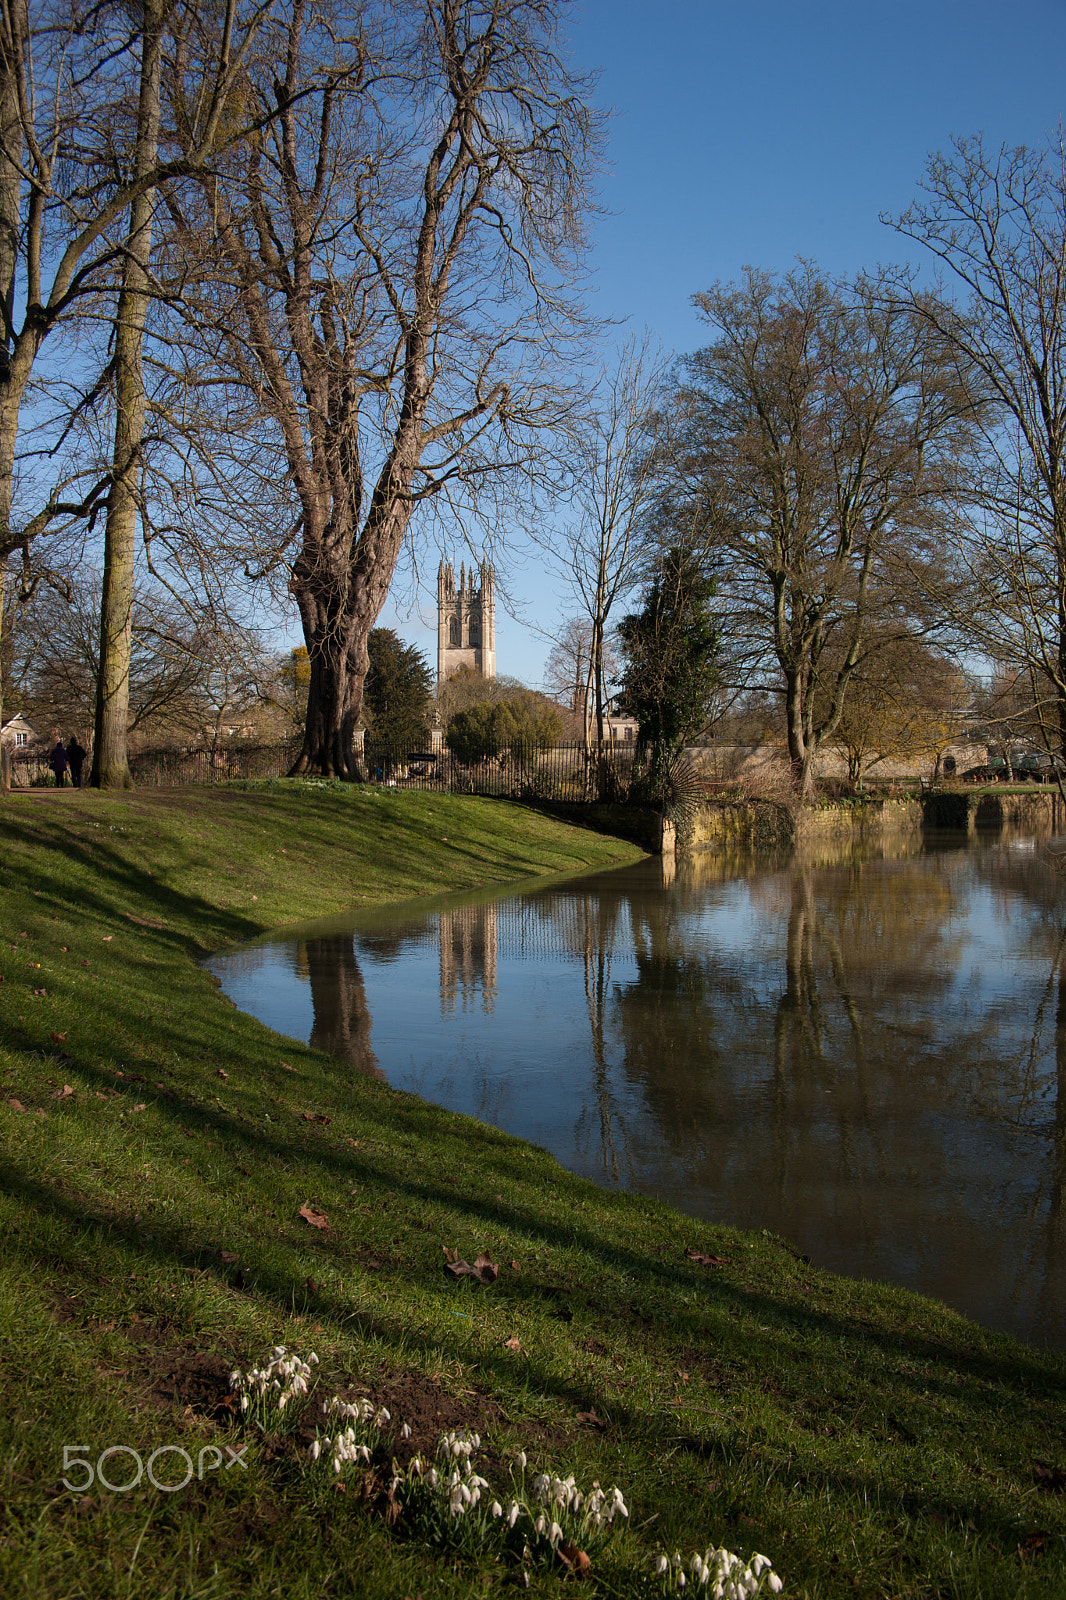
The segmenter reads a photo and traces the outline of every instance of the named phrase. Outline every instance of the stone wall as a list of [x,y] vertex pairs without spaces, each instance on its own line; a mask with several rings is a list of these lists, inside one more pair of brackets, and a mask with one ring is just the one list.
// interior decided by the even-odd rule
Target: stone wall
[[1047,789],[1025,793],[994,793],[953,790],[900,799],[873,799],[860,803],[836,802],[792,812],[786,805],[773,801],[710,801],[702,807],[682,842],[684,848],[738,846],[757,847],[851,837],[870,842],[911,837],[917,842],[925,831],[941,829],[975,834],[984,830],[1044,838],[1066,831],[1066,813],[1057,791]]

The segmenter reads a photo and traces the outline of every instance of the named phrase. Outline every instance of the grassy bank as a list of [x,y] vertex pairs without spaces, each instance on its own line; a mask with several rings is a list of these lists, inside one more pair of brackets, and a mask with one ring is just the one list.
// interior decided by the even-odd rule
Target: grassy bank
[[[656,1549],[766,1551],[793,1596],[1056,1596],[1066,1593],[1066,1364],[980,1330],[940,1306],[899,1291],[839,1280],[797,1257],[781,1240],[701,1225],[649,1200],[600,1192],[525,1143],[390,1090],[237,1014],[196,965],[197,955],[264,930],[350,904],[631,860],[630,847],[499,803],[428,795],[277,787],[257,790],[47,795],[1,799],[0,1054],[2,1434],[0,1564],[6,1596],[421,1596],[563,1591],[578,1560],[501,1558],[475,1516],[459,1527],[390,1485],[393,1471],[451,1427],[481,1433],[480,1469],[506,1505],[517,1450],[534,1466],[623,1489],[630,1517],[595,1545],[583,1592],[617,1596],[662,1593],[653,1568]],[[316,1356],[320,1395],[364,1396],[393,1413],[379,1444],[338,1479],[309,1463],[312,1411],[241,1417],[227,1380],[278,1345]],[[201,1471],[183,1488],[75,1489],[113,1445],[103,1470],[121,1485],[156,1451],[159,1483],[182,1477],[180,1448]],[[499,1271],[487,1287],[447,1269],[448,1253],[472,1264],[484,1253]]]

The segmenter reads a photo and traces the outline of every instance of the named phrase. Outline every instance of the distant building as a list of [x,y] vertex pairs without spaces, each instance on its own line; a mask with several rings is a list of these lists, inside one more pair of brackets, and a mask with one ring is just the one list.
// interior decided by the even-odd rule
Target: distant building
[[438,645],[437,678],[442,682],[463,666],[477,670],[486,678],[495,678],[495,624],[494,571],[488,560],[479,564],[477,590],[473,566],[468,574],[463,563],[457,588],[452,563],[441,560],[438,573]]
[[0,728],[0,745],[15,748],[23,748],[34,744],[38,741],[36,732],[21,714],[17,714]]

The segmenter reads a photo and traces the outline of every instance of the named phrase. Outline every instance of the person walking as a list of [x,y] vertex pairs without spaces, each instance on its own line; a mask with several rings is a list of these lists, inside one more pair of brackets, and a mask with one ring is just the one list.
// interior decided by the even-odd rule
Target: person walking
[[81,788],[82,771],[87,752],[74,733],[68,742],[66,749],[72,784],[76,788]]
[[68,759],[66,750],[59,738],[57,742],[50,755],[50,764],[55,775],[56,787],[65,787],[65,777],[68,766]]

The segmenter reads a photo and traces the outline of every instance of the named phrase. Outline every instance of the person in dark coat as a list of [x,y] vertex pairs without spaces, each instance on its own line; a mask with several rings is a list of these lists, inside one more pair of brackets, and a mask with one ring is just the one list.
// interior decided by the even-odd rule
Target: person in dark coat
[[58,740],[50,755],[50,764],[54,772],[57,787],[63,787],[68,766],[67,752],[61,741]]
[[82,771],[87,752],[80,743],[76,735],[71,736],[66,747],[66,751],[73,787],[81,788]]

